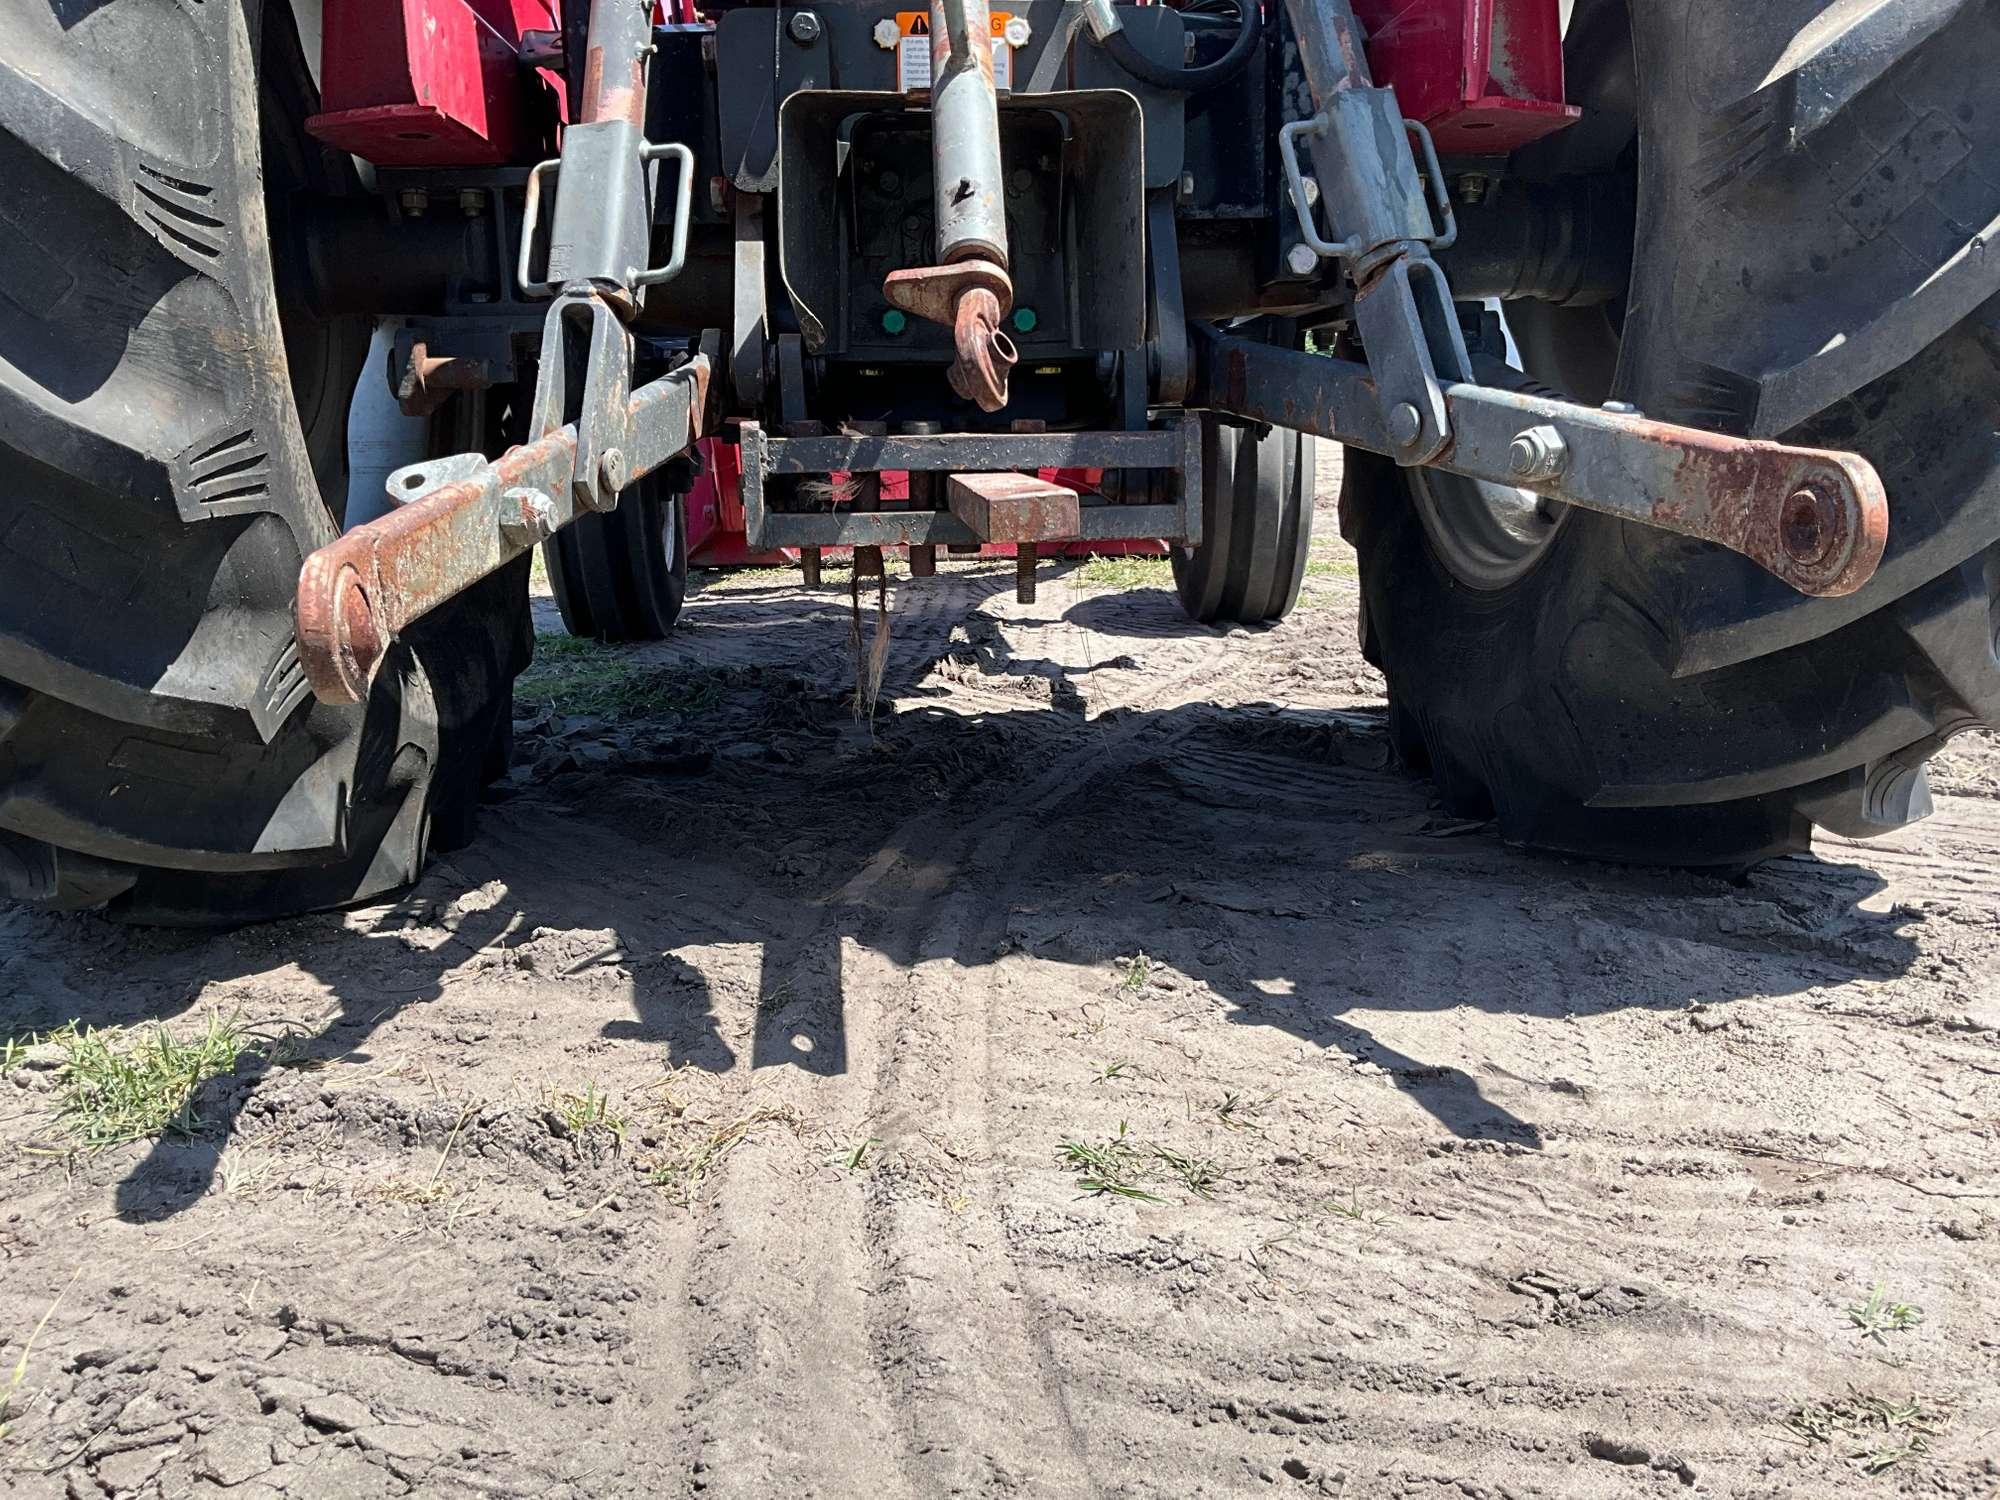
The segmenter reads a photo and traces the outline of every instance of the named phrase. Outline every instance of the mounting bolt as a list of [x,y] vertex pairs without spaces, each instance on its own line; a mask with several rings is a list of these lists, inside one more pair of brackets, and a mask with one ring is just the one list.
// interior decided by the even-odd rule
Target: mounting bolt
[[1510,446],[1509,459],[1512,473],[1523,480],[1538,481],[1554,479],[1561,474],[1567,464],[1569,455],[1565,441],[1557,429],[1549,425],[1538,425],[1519,432]]
[[482,190],[475,188],[464,188],[459,191],[458,204],[462,214],[469,218],[483,217],[486,207],[486,194]]
[[1621,400],[1608,400],[1602,403],[1601,408],[1604,412],[1621,415],[1639,415],[1639,407],[1633,403]]
[[517,547],[531,546],[551,535],[555,529],[555,510],[553,502],[547,495],[537,489],[518,487],[503,491],[501,504],[500,531],[508,543]]
[[1005,24],[1003,31],[1003,39],[1009,47],[1018,49],[1026,46],[1032,38],[1032,29],[1027,19],[1019,15],[1012,15]]
[[428,206],[428,193],[422,189],[407,188],[400,192],[398,201],[402,212],[409,217],[421,217],[426,213]]
[[1293,275],[1301,277],[1312,275],[1319,267],[1319,255],[1309,246],[1301,242],[1292,245],[1286,255],[1286,267]]
[[615,497],[626,488],[628,481],[628,468],[625,456],[620,448],[613,446],[603,452],[599,467],[600,478],[605,491]]
[[1421,412],[1412,403],[1402,402],[1394,406],[1387,415],[1386,428],[1389,439],[1399,449],[1406,449],[1415,445],[1422,436],[1423,421]]
[[871,35],[878,49],[893,51],[898,48],[901,38],[901,32],[898,23],[893,19],[885,17],[875,23]]
[[1780,539],[1787,556],[1797,563],[1808,566],[1824,561],[1832,550],[1838,535],[1838,509],[1832,499],[1809,487],[1794,491],[1785,502],[1780,521]]
[[1320,197],[1320,188],[1315,177],[1310,175],[1302,175],[1301,184],[1305,201],[1308,207],[1316,206]]
[[787,25],[788,34],[796,42],[802,45],[811,45],[822,36],[822,25],[816,14],[810,11],[798,11],[791,16]]
[[1016,600],[1022,604],[1034,604],[1037,599],[1037,576],[1038,544],[1030,541],[1016,543]]

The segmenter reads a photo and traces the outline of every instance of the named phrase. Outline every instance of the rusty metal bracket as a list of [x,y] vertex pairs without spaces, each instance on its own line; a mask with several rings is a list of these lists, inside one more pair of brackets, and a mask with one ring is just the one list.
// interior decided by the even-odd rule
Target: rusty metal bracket
[[395,391],[400,410],[407,416],[429,416],[455,394],[488,389],[494,384],[489,361],[477,357],[432,355],[426,340],[419,340],[413,343]]
[[[1590,408],[1551,398],[1452,381],[1442,389],[1452,439],[1430,466],[1721,545],[1748,557],[1802,593],[1821,597],[1851,593],[1873,576],[1887,542],[1888,510],[1883,485],[1872,466],[1858,454],[1746,439],[1648,419],[1635,412]],[[1370,367],[1228,336],[1192,325],[1199,360],[1194,405],[1290,428],[1388,455],[1398,451],[1375,397]]]
[[947,265],[926,266],[891,271],[884,280],[884,299],[903,312],[951,327],[960,297],[969,290],[982,288],[994,294],[1002,317],[1013,308],[1012,280],[1004,266],[983,258],[973,258]]
[[[301,660],[317,698],[333,704],[361,702],[394,638],[416,619],[522,554],[584,511],[573,500],[581,450],[578,425],[572,420],[490,462],[477,454],[455,455],[396,470],[387,481],[399,508],[342,536],[307,557],[299,581],[294,610]],[[629,396],[616,414],[617,443],[605,447],[599,464],[617,463],[620,488],[683,452],[706,429],[709,386],[720,335],[710,332],[699,355]]]

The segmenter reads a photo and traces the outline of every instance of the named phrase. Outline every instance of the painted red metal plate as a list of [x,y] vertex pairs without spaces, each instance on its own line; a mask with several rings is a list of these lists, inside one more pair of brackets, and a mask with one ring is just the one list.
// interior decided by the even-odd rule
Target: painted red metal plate
[[1404,114],[1428,126],[1442,155],[1505,155],[1576,120],[1582,111],[1565,102],[1559,0],[1354,0],[1354,10],[1367,31],[1366,50],[1375,83],[1394,87]]
[[312,137],[380,166],[499,166],[536,153],[533,91],[546,86],[518,61],[521,32],[557,26],[555,7],[536,0],[402,0],[325,0],[322,12],[321,110],[305,122]]

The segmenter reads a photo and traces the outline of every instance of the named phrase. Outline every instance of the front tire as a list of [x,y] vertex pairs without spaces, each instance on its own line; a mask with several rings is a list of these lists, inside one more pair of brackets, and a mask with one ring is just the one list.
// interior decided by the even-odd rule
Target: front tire
[[552,589],[569,635],[614,643],[664,639],[679,617],[687,592],[685,497],[672,478],[682,466],[670,463],[665,471],[644,477],[623,494],[615,511],[581,518],[543,544]]
[[1238,423],[1191,412],[1186,419],[1202,422],[1202,541],[1195,547],[1174,546],[1170,557],[1179,600],[1190,618],[1204,624],[1271,624],[1285,617],[1297,602],[1310,549],[1316,453],[1315,441],[1293,430]]

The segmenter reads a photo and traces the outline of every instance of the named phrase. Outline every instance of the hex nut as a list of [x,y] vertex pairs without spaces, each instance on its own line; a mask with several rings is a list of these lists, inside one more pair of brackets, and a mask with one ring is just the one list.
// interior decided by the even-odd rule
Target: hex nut
[[555,529],[555,507],[549,496],[537,489],[517,487],[503,491],[501,502],[500,531],[511,545],[518,547],[531,546],[552,534]]
[[1301,242],[1292,245],[1286,254],[1286,267],[1293,275],[1302,277],[1311,275],[1317,270],[1319,263],[1319,255],[1309,246]]
[[798,11],[791,16],[787,25],[788,34],[796,42],[802,45],[810,45],[819,40],[823,31],[822,25],[816,14],[810,11]]
[[1510,446],[1509,461],[1511,472],[1523,480],[1544,481],[1556,478],[1567,465],[1569,454],[1565,440],[1555,426],[1539,424],[1519,432]]
[[884,18],[875,23],[871,35],[878,49],[894,51],[898,46],[901,39],[900,27],[894,19]]

